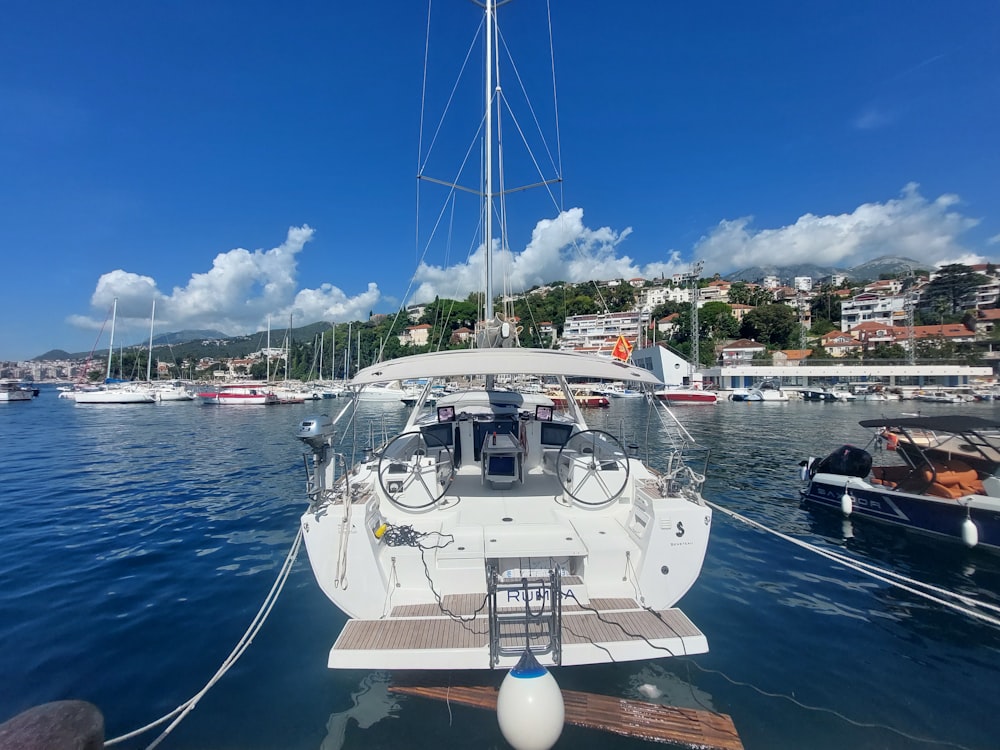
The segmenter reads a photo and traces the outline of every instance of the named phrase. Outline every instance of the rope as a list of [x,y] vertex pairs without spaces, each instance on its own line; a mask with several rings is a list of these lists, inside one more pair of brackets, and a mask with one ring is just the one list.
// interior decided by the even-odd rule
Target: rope
[[[761,695],[772,698],[781,698],[805,710],[829,714],[838,718],[849,724],[861,728],[880,729],[897,735],[906,739],[927,744],[958,748],[960,750],[971,750],[967,746],[947,740],[939,740],[912,734],[884,724],[854,720],[835,710],[825,707],[806,704],[789,695],[767,691],[752,684],[734,679],[720,671],[703,667],[693,660],[688,658],[687,664],[706,674],[715,674],[721,677],[734,686],[750,688]],[[706,709],[714,713],[718,713],[711,709]]]
[[148,746],[148,750],[155,748],[167,737],[186,715],[194,709],[199,701],[229,670],[237,661],[251,644],[272,610],[296,560],[302,541],[302,532],[300,528],[275,581],[247,630],[229,655],[206,685],[196,694],[164,716],[138,729],[105,742],[105,747],[113,746],[142,734],[172,719],[172,723]]
[[[823,549],[775,530],[705,499],[706,504],[718,511],[754,528],[774,535],[795,545],[875,579],[965,615],[985,622],[996,627],[1000,627],[1000,618],[975,609],[978,608],[1000,613],[1000,607],[954,592],[928,584],[882,568],[850,558],[839,553]],[[948,597],[958,601],[950,601],[944,597]]]

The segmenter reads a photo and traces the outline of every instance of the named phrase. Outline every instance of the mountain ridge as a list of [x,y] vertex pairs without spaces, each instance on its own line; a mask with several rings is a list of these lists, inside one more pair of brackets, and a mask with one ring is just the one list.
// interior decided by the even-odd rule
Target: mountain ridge
[[897,274],[924,269],[926,265],[913,259],[895,255],[886,255],[846,268],[808,263],[784,265],[753,266],[736,271],[723,277],[727,281],[760,282],[765,276],[777,276],[783,284],[790,285],[795,276],[809,276],[815,281],[824,277],[835,275],[843,275],[851,281],[877,280],[881,274]]

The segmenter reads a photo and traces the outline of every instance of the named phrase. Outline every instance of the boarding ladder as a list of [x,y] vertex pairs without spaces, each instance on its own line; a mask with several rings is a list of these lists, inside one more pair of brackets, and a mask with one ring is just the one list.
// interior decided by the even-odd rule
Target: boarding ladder
[[548,576],[518,577],[501,576],[493,562],[487,564],[490,635],[490,667],[498,666],[501,656],[520,656],[528,647],[534,655],[550,654],[553,665],[561,664],[562,641],[561,636],[562,614],[561,573],[558,568],[548,571]]

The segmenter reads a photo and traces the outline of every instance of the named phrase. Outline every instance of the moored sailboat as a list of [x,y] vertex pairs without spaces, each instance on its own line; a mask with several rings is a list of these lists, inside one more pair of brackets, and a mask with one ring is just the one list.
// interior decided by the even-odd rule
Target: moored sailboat
[[[700,495],[705,467],[690,464],[692,442],[685,431],[657,468],[640,458],[642,448],[589,425],[574,396],[573,382],[628,382],[649,390],[663,382],[641,367],[565,351],[519,348],[516,324],[493,308],[492,260],[494,200],[506,192],[493,184],[492,128],[495,85],[492,47],[497,32],[494,2],[486,0],[486,102],[481,221],[486,275],[483,319],[477,327],[476,348],[418,354],[372,365],[359,371],[349,385],[359,393],[349,408],[356,409],[379,384],[419,381],[425,384],[402,430],[359,459],[338,449],[335,420],[323,415],[301,420],[296,434],[312,452],[302,533],[315,577],[324,593],[349,619],[329,653],[329,667],[399,670],[508,668],[529,653],[543,665],[583,665],[703,653],[709,648],[705,636],[676,605],[698,578],[708,543],[713,514]],[[564,409],[549,395],[499,387],[526,377],[556,381]],[[427,406],[433,389],[445,385],[432,410]],[[651,400],[649,407],[662,417],[666,406]]]

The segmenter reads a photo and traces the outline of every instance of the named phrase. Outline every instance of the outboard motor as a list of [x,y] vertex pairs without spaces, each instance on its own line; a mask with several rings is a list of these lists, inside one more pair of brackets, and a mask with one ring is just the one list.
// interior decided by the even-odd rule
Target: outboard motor
[[865,478],[869,473],[872,466],[872,455],[863,449],[849,445],[843,445],[821,460],[812,462],[808,469],[810,478],[818,473],[825,473],[843,476]]
[[811,477],[813,473],[813,467],[817,459],[811,456],[807,459],[802,461],[799,463],[800,471],[800,481],[808,481]]
[[334,427],[331,418],[327,415],[308,417],[301,422],[297,433],[297,437],[311,447],[314,452],[320,451],[327,444],[329,437],[334,434]]

